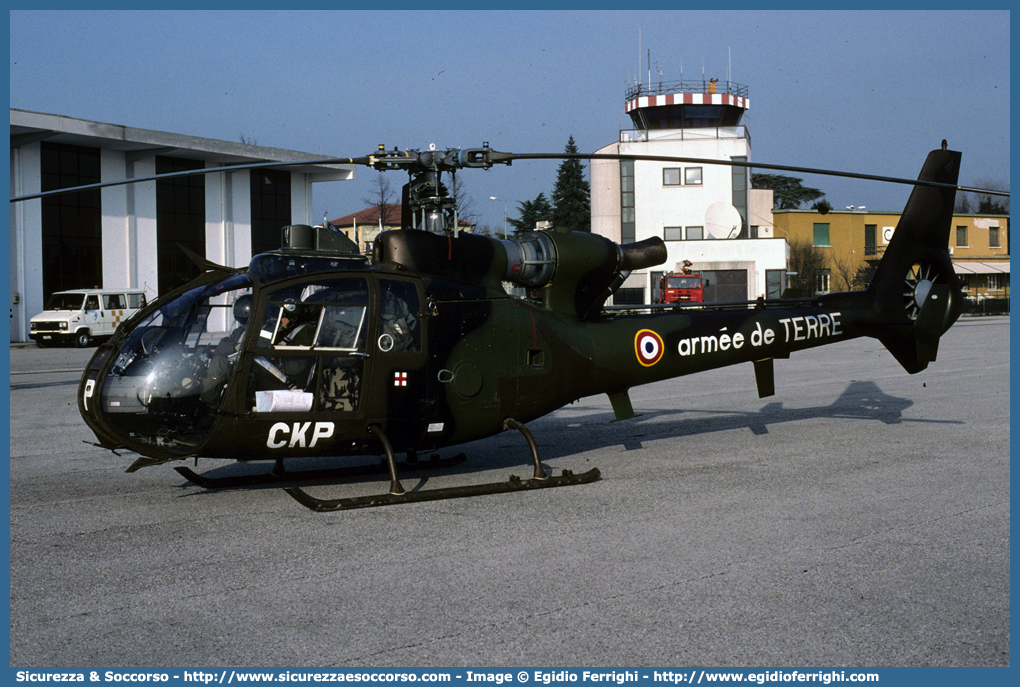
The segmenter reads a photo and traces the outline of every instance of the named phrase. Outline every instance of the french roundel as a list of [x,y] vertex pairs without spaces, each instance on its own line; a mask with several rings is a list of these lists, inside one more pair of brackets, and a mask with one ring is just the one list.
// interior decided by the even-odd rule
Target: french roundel
[[660,336],[652,330],[641,330],[636,334],[635,341],[635,349],[638,361],[642,365],[647,367],[656,364],[661,358],[664,352],[664,345]]

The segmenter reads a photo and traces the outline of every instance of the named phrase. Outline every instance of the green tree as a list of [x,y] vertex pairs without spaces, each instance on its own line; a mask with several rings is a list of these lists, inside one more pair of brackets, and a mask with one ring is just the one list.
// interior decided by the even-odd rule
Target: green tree
[[831,211],[832,207],[828,200],[824,199],[815,202],[810,208],[813,209],[824,215]]
[[[976,212],[980,214],[993,214],[1010,215],[1010,197],[990,194],[982,194],[978,193],[976,196],[978,208]],[[1009,182],[1003,183],[986,178],[978,180],[977,185],[982,188],[991,190],[1009,192]]]
[[826,194],[818,189],[805,187],[802,184],[803,179],[773,174],[752,173],[751,178],[753,189],[771,189],[774,193],[774,207],[778,209],[795,209],[800,207],[801,203],[809,203],[818,199]]
[[538,221],[551,221],[553,216],[553,208],[542,192],[532,201],[525,201],[518,204],[519,218],[507,218],[507,223],[514,227],[515,233],[524,233],[534,231]]
[[[957,193],[953,212],[960,214],[991,214],[1010,215],[1010,197],[976,192],[970,193],[961,191]],[[974,185],[980,188],[997,191],[1009,192],[1009,184],[999,182],[986,178],[981,178]]]
[[[552,196],[553,210],[551,219],[554,227],[578,231],[591,232],[591,217],[590,184],[586,178],[583,164],[578,159],[567,159],[560,164]],[[578,149],[572,136],[570,136],[564,151],[569,154],[578,154]]]

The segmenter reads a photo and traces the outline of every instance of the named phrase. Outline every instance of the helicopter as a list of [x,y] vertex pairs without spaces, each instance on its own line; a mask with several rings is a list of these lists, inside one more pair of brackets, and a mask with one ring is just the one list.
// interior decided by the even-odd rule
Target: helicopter
[[[581,484],[599,479],[599,469],[547,475],[527,423],[586,396],[607,394],[616,421],[636,417],[628,392],[632,387],[734,364],[752,363],[760,398],[775,394],[773,360],[806,349],[864,336],[877,338],[909,374],[920,372],[936,359],[939,339],[960,316],[964,299],[947,248],[962,153],[942,147],[929,153],[916,181],[755,163],[703,160],[698,162],[857,176],[914,185],[887,249],[867,289],[806,298],[686,305],[605,306],[630,273],[666,262],[666,246],[658,237],[622,246],[596,234],[552,228],[501,239],[459,231],[456,203],[441,180],[442,174],[528,159],[583,158],[689,161],[693,158],[598,154],[514,154],[490,149],[379,150],[369,156],[315,161],[361,164],[380,171],[403,170],[409,177],[402,190],[402,229],[379,233],[368,256],[330,224],[284,226],[281,249],[254,256],[246,267],[233,268],[199,260],[206,271],[195,280],[156,299],[123,323],[86,365],[77,394],[78,409],[102,448],[139,454],[127,471],[199,457],[273,463],[270,472],[215,478],[178,465],[176,471],[195,484],[212,489],[276,484],[313,511],[328,511]],[[509,431],[519,431],[529,447],[534,476],[472,486],[405,491],[399,473],[422,469],[450,469],[465,457],[419,460],[417,456]],[[315,479],[342,480],[376,472],[389,475],[389,490],[374,496],[319,499],[292,484]],[[383,457],[374,464],[292,471],[285,464],[306,457],[346,458],[353,456]],[[525,289],[525,298],[511,296],[505,284]]]

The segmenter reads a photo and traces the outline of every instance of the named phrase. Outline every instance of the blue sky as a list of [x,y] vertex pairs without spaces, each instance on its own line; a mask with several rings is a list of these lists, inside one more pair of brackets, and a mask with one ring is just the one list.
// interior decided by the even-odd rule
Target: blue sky
[[[604,11],[326,11],[126,12],[10,11],[10,107],[225,140],[256,139],[259,144],[332,156],[361,156],[377,148],[477,147],[486,141],[498,151],[561,152],[571,134],[583,153],[616,141],[619,130],[632,128],[623,110],[625,93],[638,74],[646,81],[650,49],[653,81],[686,78],[726,78],[748,87],[751,106],[744,122],[750,131],[753,161],[915,178],[926,154],[944,139],[964,154],[961,183],[1010,183],[1010,12]],[[512,217],[517,203],[552,191],[557,162],[518,162],[512,167],[465,173],[462,177],[484,224],[502,227],[503,205],[488,197],[508,198]],[[834,207],[863,204],[874,210],[900,210],[909,192],[907,187],[823,177],[805,177],[805,183],[823,190]],[[314,215],[336,217],[364,208],[375,171],[359,170],[355,181],[316,185]],[[406,181],[402,174],[389,173],[394,190]]]

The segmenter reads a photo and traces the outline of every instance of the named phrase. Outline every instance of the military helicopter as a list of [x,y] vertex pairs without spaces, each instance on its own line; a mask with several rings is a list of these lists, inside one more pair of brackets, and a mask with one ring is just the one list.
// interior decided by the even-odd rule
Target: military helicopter
[[[754,167],[860,176],[915,185],[894,234],[867,290],[814,297],[716,304],[609,309],[603,306],[631,271],[662,264],[668,254],[661,238],[621,246],[599,235],[553,228],[502,240],[458,231],[456,204],[441,181],[441,174],[527,159],[592,158],[692,161],[660,156],[501,153],[489,148],[434,150],[380,150],[361,158],[325,160],[407,172],[401,229],[379,234],[370,258],[361,256],[355,244],[328,225],[283,227],[281,249],[257,255],[244,268],[205,264],[205,273],[187,285],[158,298],[121,325],[112,339],[99,347],[83,373],[77,398],[81,415],[103,448],[140,454],[127,470],[199,457],[273,462],[271,471],[237,477],[211,477],[177,466],[184,478],[208,488],[290,484],[315,479],[341,480],[376,470],[389,475],[389,490],[377,496],[323,500],[292,486],[286,492],[313,510],[326,511],[587,483],[600,477],[597,467],[582,474],[547,475],[527,423],[585,396],[607,394],[617,421],[636,416],[627,391],[635,386],[739,363],[752,363],[760,397],[774,394],[773,360],[806,349],[864,336],[877,338],[910,374],[935,361],[940,337],[957,319],[964,303],[947,248],[961,155],[944,144],[929,154],[916,181],[754,163]],[[534,476],[466,487],[404,491],[398,473],[424,468],[447,469],[465,458],[418,460],[417,456],[511,430],[521,432],[530,449]],[[286,462],[308,457],[384,456],[373,465],[288,472]],[[509,296],[504,282],[526,289],[527,298]]]

